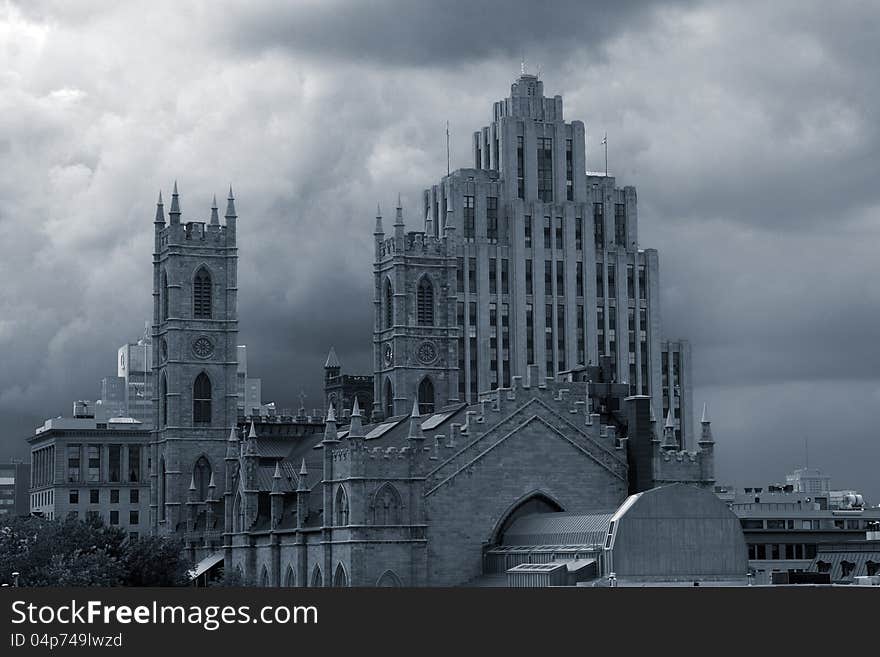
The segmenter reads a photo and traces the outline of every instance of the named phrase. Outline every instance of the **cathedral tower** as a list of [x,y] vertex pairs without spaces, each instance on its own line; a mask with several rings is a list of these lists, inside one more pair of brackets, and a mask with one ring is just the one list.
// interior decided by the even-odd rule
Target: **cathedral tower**
[[215,197],[209,221],[181,222],[180,203],[175,183],[167,224],[160,193],[154,224],[154,317],[152,326],[154,387],[154,427],[151,445],[151,528],[158,533],[180,532],[186,529],[184,506],[188,500],[201,506],[208,498],[210,480],[225,481],[224,462],[227,434],[237,421],[237,275],[236,212],[231,187],[223,226],[220,222]]
[[452,292],[455,288],[456,258],[448,254],[455,235],[452,230],[440,238],[422,231],[406,233],[401,204],[399,200],[392,235],[386,238],[379,211],[374,232],[375,250],[374,273],[375,285],[374,366],[374,396],[373,419],[409,414],[416,399],[422,414],[428,414],[452,401],[458,401],[458,362],[457,339],[459,331],[455,323],[456,304]]

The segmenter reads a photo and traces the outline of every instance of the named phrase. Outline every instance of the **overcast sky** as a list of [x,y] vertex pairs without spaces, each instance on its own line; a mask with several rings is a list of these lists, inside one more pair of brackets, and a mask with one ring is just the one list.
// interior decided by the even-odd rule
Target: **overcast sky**
[[709,401],[718,451],[718,480],[764,486],[804,463],[804,439],[809,439],[809,462],[826,470],[838,487],[858,487],[879,503],[877,412],[880,403],[878,246],[880,190],[880,80],[876,72],[880,9],[868,2],[644,2],[441,2],[111,2],[28,0],[0,3],[0,289],[0,454],[24,453],[24,438],[42,418],[69,412],[72,399],[97,397],[100,377],[115,373],[116,346],[139,337],[151,311],[152,220],[157,193],[178,180],[184,220],[207,220],[212,195],[234,184],[239,214],[240,341],[248,344],[250,374],[263,377],[264,398],[294,408],[301,388],[318,407],[321,364],[332,343],[348,371],[370,373],[373,217],[377,201],[390,210],[399,192],[415,228],[420,190],[445,174],[445,121],[451,123],[453,167],[470,165],[469,135],[490,120],[492,102],[505,97],[521,63],[541,74],[547,95],[563,94],[567,120],[580,119],[587,125],[588,168],[601,169],[600,137],[608,132],[610,173],[638,188],[641,246],[660,250],[663,332],[693,343],[695,402]]

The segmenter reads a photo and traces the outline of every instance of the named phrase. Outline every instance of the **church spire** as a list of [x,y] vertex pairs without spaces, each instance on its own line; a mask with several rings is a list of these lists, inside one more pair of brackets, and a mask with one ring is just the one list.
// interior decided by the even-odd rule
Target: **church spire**
[[711,429],[711,421],[709,418],[708,407],[708,403],[704,402],[701,419],[701,423],[702,427],[701,432],[701,436],[699,442],[701,446],[714,443],[714,440]]
[[377,202],[376,219],[374,231],[374,235],[380,236],[384,236],[384,229],[382,219],[381,208]]
[[171,206],[169,212],[170,224],[179,224],[181,212],[180,210],[178,190],[177,185],[177,181],[175,180],[173,188],[172,199]]
[[410,424],[408,438],[410,440],[422,440],[424,437],[421,426],[421,421],[418,400],[414,399],[413,407],[410,418]]
[[232,186],[230,184],[229,192],[227,200],[227,206],[225,214],[225,218],[228,219],[237,217],[236,210],[234,202],[235,200],[233,194]]
[[210,223],[212,225],[219,225],[219,220],[218,209],[217,205],[216,194],[215,194],[212,201]]
[[351,438],[363,438],[362,420],[362,416],[357,397],[355,395],[352,411],[348,437]]
[[668,450],[674,450],[678,449],[678,445],[675,434],[675,423],[673,417],[673,409],[670,407],[666,420],[663,432],[663,449]]
[[161,191],[160,189],[158,197],[156,212],[154,223],[160,223],[164,225],[165,221],[163,200]]

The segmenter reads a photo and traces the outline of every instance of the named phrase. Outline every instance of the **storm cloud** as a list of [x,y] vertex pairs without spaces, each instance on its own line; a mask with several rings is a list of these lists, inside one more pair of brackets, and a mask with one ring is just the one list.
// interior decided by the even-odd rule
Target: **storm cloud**
[[470,133],[489,122],[492,102],[506,96],[524,58],[529,71],[540,70],[547,94],[563,94],[567,118],[586,122],[589,169],[601,169],[600,136],[608,132],[610,173],[639,190],[640,246],[659,249],[664,333],[692,341],[696,401],[709,400],[719,452],[718,479],[762,486],[805,462],[804,441],[809,439],[810,463],[826,469],[837,486],[857,487],[880,502],[876,465],[880,456],[874,416],[880,402],[880,355],[874,339],[880,316],[877,276],[880,82],[874,69],[880,10],[865,3],[776,2],[560,3],[269,2],[121,3],[28,1],[0,5],[0,351],[0,415],[4,429],[0,454],[24,454],[24,438],[35,419],[67,413],[72,399],[96,397],[99,378],[115,372],[115,347],[140,335],[151,311],[152,219],[156,195],[178,181],[184,220],[206,220],[213,193],[221,197],[232,183],[240,216],[240,340],[248,345],[250,373],[263,378],[264,398],[294,408],[303,389],[307,406],[320,406],[321,365],[331,343],[352,373],[370,373],[373,214],[378,201],[388,214],[400,192],[407,220],[416,225],[421,190],[445,173],[445,125],[451,125],[453,167],[469,165]]

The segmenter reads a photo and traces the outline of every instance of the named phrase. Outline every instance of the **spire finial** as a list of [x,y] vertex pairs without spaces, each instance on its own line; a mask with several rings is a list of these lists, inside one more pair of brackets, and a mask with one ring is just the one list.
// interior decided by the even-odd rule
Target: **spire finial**
[[337,355],[335,351],[335,347],[331,345],[327,358],[324,365],[324,369],[337,368],[341,367],[340,362]]
[[213,225],[219,225],[219,218],[217,205],[216,194],[214,194],[212,201],[211,211],[210,224]]
[[708,402],[704,402],[701,419],[701,423],[704,424],[710,423],[708,411]]
[[164,207],[161,189],[159,192],[156,211],[154,223],[165,223]]
[[230,431],[229,437],[228,438],[228,442],[237,442],[238,438],[237,433],[237,429],[236,425],[232,425]]
[[279,479],[281,478],[280,465],[280,461],[276,461],[274,474],[273,475],[273,479]]
[[171,219],[171,223],[179,223],[179,218],[181,213],[180,209],[177,182],[176,179],[173,187],[172,200],[169,215]]
[[191,480],[189,488],[190,491],[194,491],[196,490],[196,486],[194,476],[194,472],[191,476]]
[[408,439],[413,440],[420,440],[424,438],[421,426],[421,419],[419,409],[418,398],[414,399],[413,407],[410,418],[410,423]]
[[225,214],[225,219],[236,218],[236,211],[234,202],[235,200],[233,195],[232,186],[230,185],[228,198],[227,199],[227,206]]
[[211,488],[216,488],[215,480],[213,471],[212,470],[210,477],[208,487]]
[[305,460],[303,456],[301,463],[301,467],[299,473],[302,476],[306,476],[308,473]]
[[257,436],[255,430],[255,426],[254,421],[252,418],[250,425],[248,436],[248,439],[253,439],[257,438]]
[[400,191],[398,194],[397,207],[398,209],[402,209],[402,204]]
[[675,423],[673,417],[673,411],[671,407],[668,412],[665,424],[665,428],[675,428]]
[[419,406],[418,399],[416,398],[414,399],[413,408],[411,414],[412,419],[413,418],[419,418],[420,416]]
[[352,417],[361,417],[361,411],[359,405],[358,399],[355,395],[352,412]]

